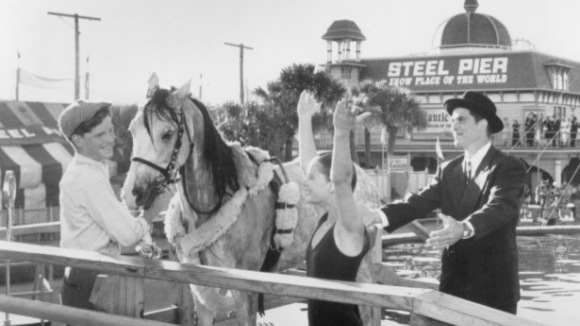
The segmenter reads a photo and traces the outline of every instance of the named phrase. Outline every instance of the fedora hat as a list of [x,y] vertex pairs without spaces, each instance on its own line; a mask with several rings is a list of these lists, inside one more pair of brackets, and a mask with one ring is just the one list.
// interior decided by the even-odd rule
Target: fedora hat
[[447,100],[444,104],[446,110],[450,116],[455,108],[464,108],[479,115],[488,121],[490,127],[491,133],[499,133],[504,127],[502,120],[497,115],[497,110],[495,105],[488,97],[481,93],[472,91],[468,91],[463,94],[462,98],[456,98]]

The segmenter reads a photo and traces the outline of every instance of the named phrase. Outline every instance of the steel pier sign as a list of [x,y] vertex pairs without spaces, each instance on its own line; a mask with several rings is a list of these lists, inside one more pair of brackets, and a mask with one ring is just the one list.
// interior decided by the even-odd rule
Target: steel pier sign
[[482,54],[475,56],[459,56],[455,55],[445,56],[412,57],[393,59],[385,59],[365,61],[366,67],[361,77],[365,79],[386,80],[388,85],[408,88],[416,91],[427,90],[455,90],[501,88],[519,88],[532,87],[535,82],[532,66],[532,57],[527,53],[509,53],[501,54],[496,53],[492,54]]

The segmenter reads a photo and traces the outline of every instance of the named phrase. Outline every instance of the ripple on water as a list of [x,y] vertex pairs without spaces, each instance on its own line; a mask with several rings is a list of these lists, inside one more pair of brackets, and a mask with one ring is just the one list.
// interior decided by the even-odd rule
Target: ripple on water
[[438,262],[441,260],[439,258],[429,257],[419,256],[415,256],[417,257],[413,257],[413,260],[417,262],[427,262],[431,263]]
[[398,269],[397,274],[403,277],[410,277],[420,275],[421,273],[420,271],[410,270],[399,270]]
[[520,271],[519,274],[520,276],[535,275],[542,275],[546,273],[539,271]]

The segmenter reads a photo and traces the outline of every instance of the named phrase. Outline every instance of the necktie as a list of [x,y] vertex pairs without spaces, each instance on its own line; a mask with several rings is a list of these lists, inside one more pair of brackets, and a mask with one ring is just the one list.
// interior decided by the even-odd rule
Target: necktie
[[472,174],[471,173],[471,164],[470,160],[465,160],[465,171],[464,169],[465,177],[465,181],[466,185],[468,184],[471,179]]

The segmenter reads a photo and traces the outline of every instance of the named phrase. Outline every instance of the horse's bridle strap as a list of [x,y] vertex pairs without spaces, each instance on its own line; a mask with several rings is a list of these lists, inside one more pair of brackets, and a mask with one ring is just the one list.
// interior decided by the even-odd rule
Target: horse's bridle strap
[[136,162],[141,163],[150,167],[156,170],[162,174],[165,178],[169,178],[169,171],[165,168],[160,167],[160,166],[139,157],[134,157],[133,156],[132,161]]
[[175,183],[179,181],[179,176],[177,176],[178,171],[175,166],[178,154],[182,144],[181,138],[185,129],[190,144],[188,156],[192,155],[194,144],[185,120],[185,115],[182,109],[180,119],[176,122],[178,126],[178,133],[174,148],[171,155],[168,165],[164,168],[154,163],[139,157],[133,157],[131,161],[141,163],[152,168],[159,172],[163,175],[164,179],[163,183],[161,185],[159,190],[163,190],[170,184]]

